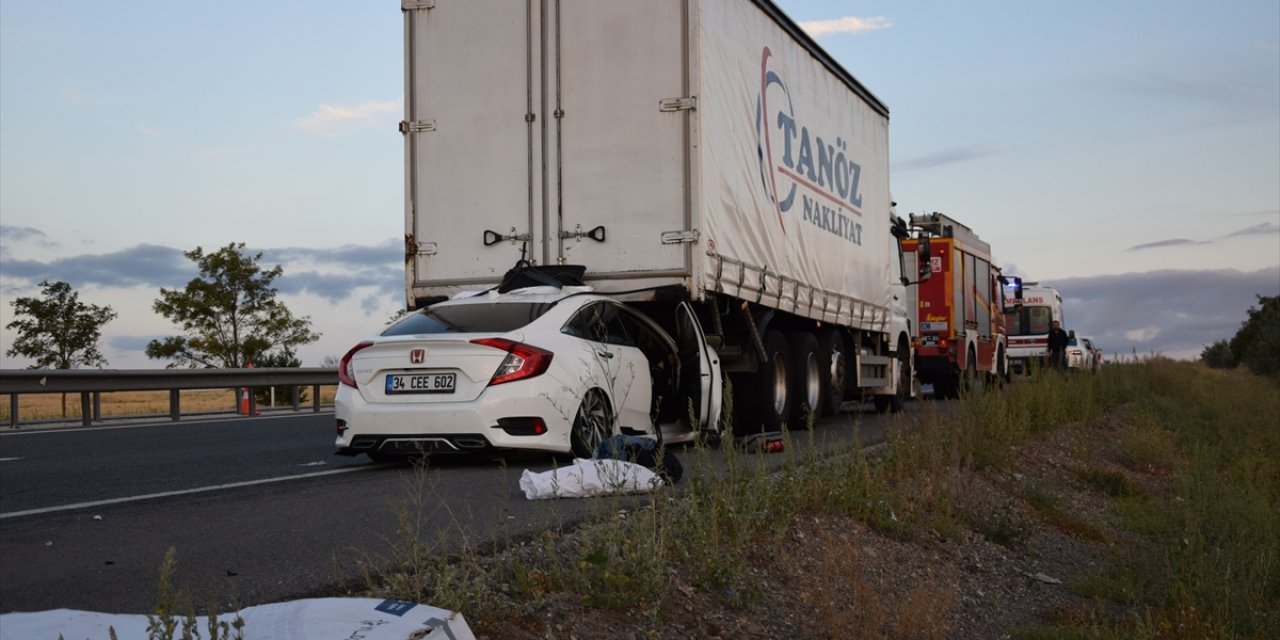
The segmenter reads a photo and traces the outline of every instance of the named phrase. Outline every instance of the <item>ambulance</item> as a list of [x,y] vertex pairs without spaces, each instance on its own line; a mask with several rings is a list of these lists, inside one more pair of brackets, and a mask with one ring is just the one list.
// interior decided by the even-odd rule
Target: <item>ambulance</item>
[[1006,309],[1005,322],[1008,331],[1009,357],[1012,372],[1016,374],[1030,374],[1033,367],[1048,367],[1048,334],[1055,320],[1065,327],[1062,298],[1058,291],[1050,286],[1036,282],[1021,283],[1020,292],[1014,288],[1014,282],[1010,280],[1010,286],[1006,288],[1005,305]]
[[932,385],[935,397],[954,397],[964,388],[979,388],[988,383],[1006,379],[1009,371],[1002,270],[993,262],[989,244],[981,239],[968,227],[941,213],[910,215],[910,226],[913,236],[903,243],[903,252],[919,263],[921,271],[930,275],[915,288],[917,375],[921,383]]

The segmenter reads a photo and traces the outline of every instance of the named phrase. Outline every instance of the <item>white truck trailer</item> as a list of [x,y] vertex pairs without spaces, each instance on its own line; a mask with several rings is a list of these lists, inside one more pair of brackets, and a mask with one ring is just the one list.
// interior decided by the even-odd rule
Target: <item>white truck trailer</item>
[[414,309],[462,292],[496,285],[518,260],[545,267],[585,265],[585,283],[634,305],[668,327],[677,302],[690,302],[733,387],[739,430],[750,431],[801,424],[807,412],[830,415],[852,401],[874,400],[880,410],[898,410],[915,389],[900,244],[907,229],[893,212],[889,186],[888,108],[768,0],[465,0],[402,0],[405,44],[405,250],[407,302]]

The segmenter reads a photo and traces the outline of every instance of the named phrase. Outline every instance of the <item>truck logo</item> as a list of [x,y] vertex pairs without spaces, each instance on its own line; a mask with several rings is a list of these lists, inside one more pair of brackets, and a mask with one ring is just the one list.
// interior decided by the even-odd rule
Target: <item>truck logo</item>
[[[769,68],[771,49],[764,47],[761,59],[761,88],[756,108],[757,148],[761,185],[769,202],[774,204],[780,226],[785,235],[784,214],[790,212],[796,203],[796,194],[800,192],[803,221],[860,246],[862,226],[854,217],[861,217],[862,196],[859,192],[861,166],[846,155],[849,143],[838,135],[833,145],[803,124],[798,124],[795,108],[789,89],[780,75]],[[779,176],[784,184],[785,196],[779,194]]]

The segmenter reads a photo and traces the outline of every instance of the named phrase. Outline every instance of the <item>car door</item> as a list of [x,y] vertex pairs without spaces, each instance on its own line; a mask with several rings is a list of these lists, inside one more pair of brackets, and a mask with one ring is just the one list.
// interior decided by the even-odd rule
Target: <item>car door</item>
[[626,328],[622,315],[626,310],[613,301],[597,301],[583,307],[571,325],[578,328],[577,334],[591,343],[592,349],[584,373],[591,386],[604,389],[610,397],[611,405],[620,426],[648,432],[652,427],[649,417],[650,393],[647,360]]
[[693,309],[688,303],[681,302],[676,309],[676,341],[680,362],[680,387],[683,394],[692,404],[697,415],[697,428],[706,432],[718,432],[720,428],[720,416],[722,403],[723,385],[718,355],[707,343],[705,334]]

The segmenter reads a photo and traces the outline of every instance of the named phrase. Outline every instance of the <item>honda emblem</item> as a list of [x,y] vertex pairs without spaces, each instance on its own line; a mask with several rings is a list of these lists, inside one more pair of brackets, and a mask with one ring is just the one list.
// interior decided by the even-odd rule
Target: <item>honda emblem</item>
[[426,349],[412,349],[410,352],[410,360],[411,364],[421,364],[425,361]]

